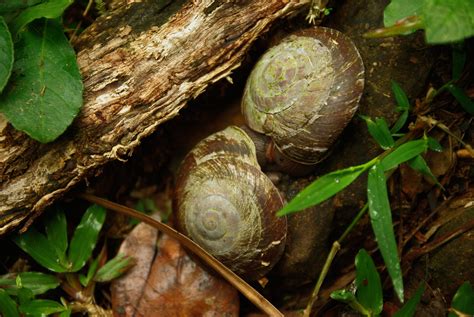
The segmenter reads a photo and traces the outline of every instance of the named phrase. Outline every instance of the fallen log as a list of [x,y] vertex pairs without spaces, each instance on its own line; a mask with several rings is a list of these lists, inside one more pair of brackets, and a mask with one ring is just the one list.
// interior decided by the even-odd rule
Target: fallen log
[[252,43],[276,21],[304,9],[310,0],[279,0],[265,1],[251,0],[219,1],[147,0],[120,7],[96,20],[77,40],[78,60],[85,87],[84,104],[80,113],[66,133],[53,143],[41,144],[12,128],[2,116],[0,120],[0,236],[23,223],[23,230],[49,205],[86,177],[94,175],[101,166],[113,160],[124,160],[131,155],[143,138],[151,134],[161,124],[177,115],[189,100],[199,95],[211,84],[230,75],[239,65]]

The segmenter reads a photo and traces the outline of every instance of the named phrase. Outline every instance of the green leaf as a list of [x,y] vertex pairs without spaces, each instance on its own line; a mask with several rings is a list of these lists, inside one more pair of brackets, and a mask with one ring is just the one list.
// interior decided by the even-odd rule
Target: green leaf
[[[61,284],[56,276],[46,274],[38,272],[24,272],[17,275],[20,277],[22,287],[27,288],[32,291],[34,295],[43,294],[49,290],[54,289]],[[16,284],[16,276],[9,274],[0,277],[0,287],[5,289],[9,294],[14,296],[18,295],[18,288]]]
[[398,147],[384,158],[381,163],[383,166],[385,171],[395,168],[400,164],[405,162],[419,155],[427,150],[427,141],[423,139],[417,140],[407,142],[403,144]]
[[27,7],[35,5],[43,1],[39,0],[0,0],[0,14],[4,14],[3,13],[16,11],[20,9],[27,8]]
[[441,185],[431,171],[429,167],[426,162],[421,155],[419,155],[414,158],[406,162],[413,169],[421,173],[426,176],[430,177],[438,186],[442,187]]
[[67,229],[67,224],[65,216],[63,211],[58,208],[56,208],[53,213],[50,213],[45,222],[45,227],[47,238],[52,246],[54,247],[57,255],[63,264],[67,265],[66,252],[68,244]]
[[4,317],[19,317],[19,315],[15,301],[8,295],[6,291],[0,288],[0,315]]
[[393,317],[410,317],[414,316],[416,308],[416,307],[420,301],[422,295],[424,291],[424,288],[422,284],[417,290],[410,300],[406,302],[404,306],[393,315]]
[[394,146],[395,143],[390,131],[387,123],[384,118],[376,118],[374,123],[372,119],[365,116],[359,116],[366,121],[367,126],[368,130],[371,135],[384,150],[386,150]]
[[67,309],[61,304],[53,300],[35,299],[26,304],[20,306],[20,311],[26,314],[31,314],[37,316],[48,315],[62,312]]
[[398,132],[405,124],[408,118],[409,111],[403,111],[395,123],[390,130],[391,133],[394,134]]
[[399,20],[409,16],[420,15],[424,4],[424,0],[415,0],[417,1],[409,0],[392,0],[390,4],[385,8],[384,13],[384,26],[388,27],[395,24]]
[[68,252],[68,257],[72,264],[71,272],[75,272],[82,268],[90,257],[97,241],[99,233],[105,220],[106,211],[103,207],[96,205],[92,205],[87,210],[83,216],[80,223],[76,229],[72,238]]
[[21,39],[15,46],[15,59],[12,76],[3,94],[0,98],[0,112],[3,112],[13,126],[18,129],[25,132],[33,138],[41,142],[48,142],[53,140],[65,131],[77,114],[82,104],[82,93],[83,87],[74,52],[63,33],[61,26],[56,21],[48,20],[41,20],[28,25],[28,30],[23,33]]
[[13,55],[13,43],[11,35],[3,17],[0,15],[0,92],[2,92],[7,83],[12,71],[14,58]]
[[423,9],[423,15],[426,34],[426,41],[433,44],[437,43],[438,44],[458,41],[470,37],[474,35],[474,1],[458,0],[430,0],[425,2]]
[[428,137],[427,140],[427,144],[429,149],[436,152],[442,152],[443,150],[443,148],[439,142],[435,139],[431,137]]
[[381,313],[383,306],[383,297],[382,286],[378,272],[372,259],[365,249],[361,249],[358,253],[355,260],[356,272],[356,285],[357,289],[356,293],[356,297],[359,303],[374,314],[377,315]]
[[453,84],[446,86],[448,90],[456,99],[466,112],[467,112],[472,115],[474,115],[474,102],[465,94],[464,90],[457,86]]
[[384,169],[381,163],[376,163],[369,171],[367,192],[369,208],[369,213],[373,230],[381,253],[390,276],[396,293],[402,303],[404,298],[403,282],[398,255],[397,246],[394,233],[390,207],[386,185],[386,181],[384,173]]
[[72,313],[72,310],[70,308],[65,310],[59,314],[59,317],[70,317]]
[[33,21],[37,19],[43,18],[54,19],[60,17],[66,8],[71,4],[72,4],[73,0],[50,0],[43,3],[38,4],[34,6],[31,6],[22,11],[12,22],[11,26],[13,35],[17,37],[19,32],[28,24]]
[[[29,289],[22,286],[21,287],[21,283],[17,283],[18,290],[17,295],[20,306],[29,303],[34,297],[33,291]],[[19,276],[17,276],[17,281],[19,280]]]
[[342,170],[338,170],[322,176],[310,184],[297,195],[285,206],[276,214],[280,216],[286,215],[294,212],[299,211],[311,206],[316,205],[331,197],[349,185],[362,173],[369,168],[372,162],[370,162],[362,165],[350,167]]
[[[452,300],[451,307],[460,312],[470,316],[474,315],[474,290],[470,282],[466,281],[459,287],[454,296]],[[449,317],[459,316],[453,312],[449,312]]]
[[119,254],[114,258],[109,261],[97,271],[97,273],[93,279],[97,282],[108,282],[120,276],[133,266],[135,263],[133,257],[130,257],[123,254]]
[[87,275],[82,275],[84,274],[79,275],[79,280],[81,284],[83,287],[87,287],[95,275],[97,271],[99,262],[99,258],[95,258],[91,263],[88,268]]
[[406,111],[410,109],[410,106],[408,98],[406,94],[399,84],[396,81],[392,80],[391,83],[391,88],[398,106],[399,111]]
[[332,299],[340,301],[345,303],[352,307],[355,311],[357,311],[366,316],[371,316],[369,311],[366,310],[357,300],[353,293],[347,290],[338,290],[331,293],[330,296]]
[[464,48],[464,43],[460,43],[456,44],[453,44],[452,47],[452,79],[456,81],[457,80],[461,77],[463,71],[467,56],[465,46]]
[[55,248],[46,237],[35,229],[36,228],[31,227],[28,231],[20,235],[16,235],[13,240],[21,249],[27,253],[37,262],[41,265],[50,270],[56,272],[66,272],[67,268],[63,266],[58,257]]

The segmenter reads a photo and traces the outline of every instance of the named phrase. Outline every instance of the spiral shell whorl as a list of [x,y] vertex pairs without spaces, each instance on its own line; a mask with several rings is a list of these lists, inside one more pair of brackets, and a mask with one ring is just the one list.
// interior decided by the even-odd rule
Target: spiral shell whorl
[[250,138],[238,127],[230,127],[225,130],[217,133],[200,142],[185,158],[178,174],[174,204],[179,229],[237,273],[242,274],[247,278],[257,278],[268,272],[282,253],[286,234],[286,219],[275,217],[275,212],[282,208],[283,204],[279,193],[268,178],[261,172],[256,160],[255,148]]
[[287,157],[304,164],[314,164],[324,158],[325,153],[355,113],[363,90],[364,67],[360,55],[350,39],[337,30],[319,27],[298,32],[288,37],[279,44],[268,50],[258,62],[250,75],[246,85],[242,105],[242,111],[250,128],[271,137],[279,150]]

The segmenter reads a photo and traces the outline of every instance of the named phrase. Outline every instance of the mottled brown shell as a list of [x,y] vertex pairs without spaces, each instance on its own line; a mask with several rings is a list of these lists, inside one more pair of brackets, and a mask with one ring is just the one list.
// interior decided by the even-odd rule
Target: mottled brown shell
[[247,279],[256,279],[267,273],[279,259],[284,249],[286,236],[286,219],[277,217],[275,213],[284,206],[279,192],[265,174],[261,172],[257,162],[254,144],[244,131],[236,127],[231,127],[205,138],[185,157],[177,176],[175,197],[173,203],[179,229],[239,275]]
[[247,82],[242,103],[242,111],[250,128],[271,137],[279,151],[292,160],[304,164],[314,164],[325,157],[326,152],[354,115],[363,91],[364,81],[364,68],[361,57],[355,46],[349,38],[337,30],[320,27],[316,27],[295,33],[268,50],[257,63],[250,75]]

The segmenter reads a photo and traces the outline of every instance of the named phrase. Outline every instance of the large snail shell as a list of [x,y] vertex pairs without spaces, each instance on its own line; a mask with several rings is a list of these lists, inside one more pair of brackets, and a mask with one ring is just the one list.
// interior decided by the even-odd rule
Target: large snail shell
[[250,128],[271,137],[279,150],[286,156],[302,164],[314,164],[325,157],[325,153],[351,119],[357,108],[364,86],[364,69],[362,60],[355,46],[350,39],[339,31],[327,28],[317,27],[295,33],[267,51],[256,64],[247,82],[242,103],[242,111]]
[[254,144],[244,131],[236,127],[229,127],[224,130],[214,134],[200,142],[185,158],[178,173],[174,203],[174,208],[177,218],[178,229],[183,232],[235,272],[249,279],[255,279],[262,276],[270,270],[280,257],[284,249],[286,234],[286,218],[277,218],[275,214],[283,205],[282,198],[272,183],[260,169],[257,162]]

